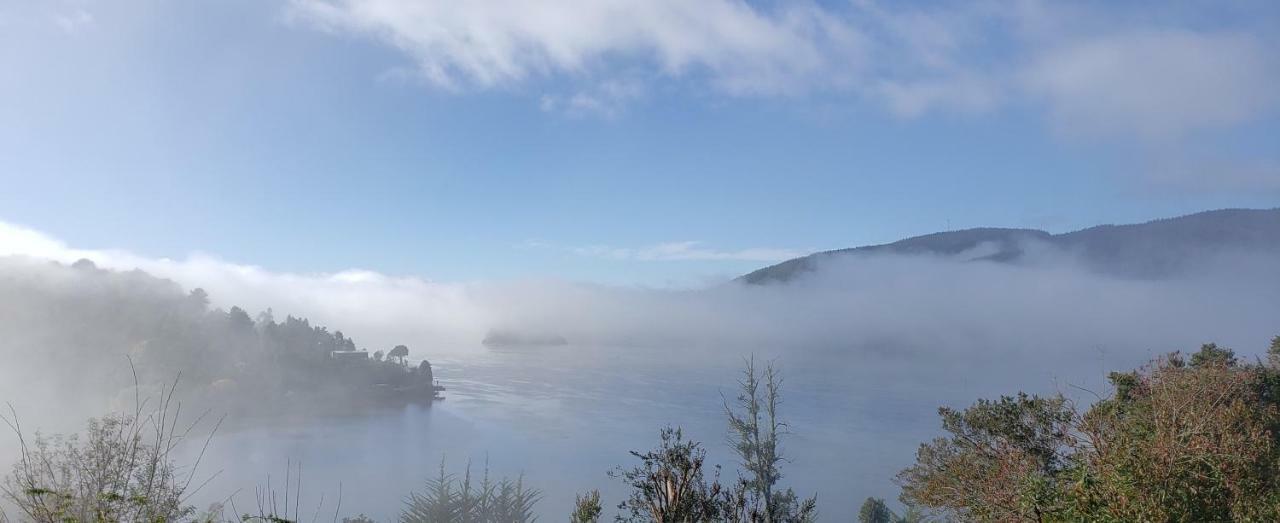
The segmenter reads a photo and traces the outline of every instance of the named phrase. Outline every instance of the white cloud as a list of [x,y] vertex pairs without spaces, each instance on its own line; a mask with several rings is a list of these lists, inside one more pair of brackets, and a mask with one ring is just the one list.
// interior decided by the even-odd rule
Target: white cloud
[[654,75],[704,74],[720,89],[727,92],[776,94],[803,91],[832,79],[830,72],[846,65],[857,53],[857,35],[831,12],[808,4],[793,4],[767,13],[738,1],[625,0],[574,2],[550,0],[503,0],[483,2],[463,2],[384,0],[293,0],[291,14],[327,30],[359,33],[377,38],[411,55],[424,79],[443,88],[458,89],[468,86],[491,87],[559,74],[580,78],[589,77],[607,61],[620,58],[652,64]]
[[74,35],[91,25],[94,21],[93,16],[86,10],[79,8],[73,8],[64,12],[59,12],[52,15],[52,20],[61,30],[70,35]]
[[914,118],[939,108],[945,108],[967,113],[977,113],[990,110],[1000,102],[1002,88],[999,84],[981,76],[956,76],[944,79],[906,82],[884,81],[877,90],[891,112],[903,117]]
[[1154,140],[1175,138],[1189,130],[1238,124],[1273,110],[1280,99],[1280,74],[1272,48],[1253,35],[1230,33],[1198,33],[1187,31],[1148,31],[1075,41],[1044,53],[1024,74],[1025,87],[1034,95],[1044,97],[1056,125],[1069,133],[1111,136],[1135,135]]
[[736,0],[608,0],[577,2],[550,0],[502,0],[456,3],[439,0],[292,0],[290,11],[294,18],[330,31],[366,35],[398,48],[415,61],[417,73],[435,86],[451,89],[510,87],[547,78],[569,86],[566,94],[548,94],[539,101],[546,111],[614,116],[649,83],[681,79],[729,96],[787,96],[826,92],[881,105],[889,112],[909,119],[940,110],[979,113],[1030,101],[1043,109],[1052,127],[1070,134],[1135,137],[1141,140],[1176,138],[1194,130],[1232,125],[1273,115],[1280,86],[1280,64],[1269,50],[1278,45],[1264,21],[1237,19],[1213,28],[1195,28],[1207,8],[1164,8],[1106,5],[1107,10],[1032,0],[1017,2],[947,2],[921,7],[863,1],[846,4],[786,3],[764,6]]
[[340,326],[349,333],[362,332],[363,341],[373,347],[413,340],[423,344],[428,340],[439,343],[470,343],[482,336],[492,318],[472,301],[477,288],[466,284],[438,283],[414,277],[397,277],[360,269],[351,269],[334,273],[305,274],[270,271],[257,266],[228,262],[209,255],[195,254],[181,260],[140,256],[126,251],[77,249],[35,230],[0,222],[0,256],[24,256],[70,264],[84,257],[100,267],[124,271],[138,269],[160,277],[171,279],[188,288],[202,287],[209,291],[214,305],[226,308],[235,304],[253,312],[273,308],[278,315],[292,314],[306,316],[319,323]]
[[[590,295],[630,292],[618,287],[606,292],[594,286],[555,282],[483,282],[461,283],[437,282],[417,277],[392,276],[360,268],[330,273],[296,273],[271,271],[258,266],[229,262],[207,254],[194,254],[183,259],[153,258],[119,250],[78,249],[39,231],[0,221],[0,256],[23,256],[69,264],[84,258],[103,268],[125,271],[137,269],[177,282],[187,289],[201,287],[209,291],[214,306],[226,308],[236,305],[253,312],[273,308],[278,318],[290,314],[308,317],[314,322],[341,329],[371,347],[405,343],[414,346],[440,347],[442,351],[474,349],[490,327],[512,324],[534,324],[525,318],[549,307],[568,311],[585,294]],[[771,262],[798,256],[803,253],[784,249],[751,248],[734,251],[720,251],[702,247],[699,242],[675,242],[634,249],[599,247],[569,250],[578,254],[639,261],[686,260],[729,260]],[[521,245],[527,248],[559,248],[533,239]],[[529,309],[530,303],[542,304]]]
[[561,112],[569,116],[581,117],[586,116],[596,116],[611,118],[618,116],[630,102],[644,95],[644,85],[637,81],[609,80],[588,89],[581,90],[568,96],[560,96],[553,94],[544,95],[540,100],[540,108],[546,112]]

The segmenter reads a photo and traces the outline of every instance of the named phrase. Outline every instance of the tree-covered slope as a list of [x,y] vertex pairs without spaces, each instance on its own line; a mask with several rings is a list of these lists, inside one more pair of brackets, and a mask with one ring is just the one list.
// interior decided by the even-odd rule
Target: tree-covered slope
[[187,398],[222,411],[258,411],[263,413],[341,405],[361,405],[392,399],[431,399],[433,379],[429,364],[411,366],[404,357],[408,349],[390,348],[395,358],[361,354],[355,341],[342,333],[290,315],[278,321],[269,310],[253,315],[236,306],[227,310],[210,308],[207,295],[201,288],[187,291],[176,283],[138,271],[121,272],[99,269],[85,259],[71,266],[20,258],[0,259],[0,356],[5,360],[0,387],[11,397],[47,395],[72,402],[86,398],[132,396],[135,369],[143,387],[171,381],[180,374]]

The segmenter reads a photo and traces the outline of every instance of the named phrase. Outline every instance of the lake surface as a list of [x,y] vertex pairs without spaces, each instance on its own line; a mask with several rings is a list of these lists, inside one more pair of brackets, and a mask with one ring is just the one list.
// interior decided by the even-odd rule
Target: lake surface
[[[683,426],[687,437],[704,442],[712,463],[723,464],[725,478],[733,479],[737,467],[728,451],[721,393],[731,398],[742,362],[741,356],[679,349],[590,348],[567,346],[498,351],[481,349],[460,357],[433,360],[437,376],[447,388],[447,400],[432,405],[372,410],[359,415],[319,419],[275,420],[263,427],[222,430],[204,460],[222,471],[199,495],[201,505],[231,496],[240,512],[257,510],[253,485],[283,487],[287,462],[302,463],[302,519],[331,521],[340,488],[343,516],[364,513],[380,521],[393,521],[410,490],[421,490],[425,479],[436,474],[442,459],[451,473],[462,473],[469,459],[474,475],[482,474],[486,460],[493,476],[524,474],[526,484],[546,493],[537,507],[541,521],[560,521],[569,512],[575,493],[600,488],[609,516],[626,491],[605,472],[636,461],[627,451],[652,448],[662,425]],[[817,493],[823,521],[851,521],[865,496],[897,498],[891,477],[912,459],[915,446],[937,432],[936,408],[940,404],[965,404],[1004,385],[987,383],[991,390],[965,381],[966,368],[950,364],[926,372],[906,359],[881,358],[864,365],[846,358],[812,352],[780,360],[785,376],[783,413],[793,432],[783,443],[791,462],[785,465],[783,482],[803,494]]]

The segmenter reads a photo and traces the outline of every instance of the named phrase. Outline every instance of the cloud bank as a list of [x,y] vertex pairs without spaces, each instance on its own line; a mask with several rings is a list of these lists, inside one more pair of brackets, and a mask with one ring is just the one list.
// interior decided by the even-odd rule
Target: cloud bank
[[[750,350],[809,354],[882,352],[887,355],[976,350],[1003,351],[1034,360],[1105,344],[1145,350],[1181,347],[1201,338],[1248,342],[1244,346],[1261,345],[1280,311],[1280,279],[1275,278],[1274,254],[1222,252],[1190,253],[1195,270],[1170,280],[1134,280],[1096,274],[1065,253],[1038,248],[1034,263],[1016,266],[968,261],[969,252],[942,259],[924,256],[882,256],[836,259],[823,269],[787,285],[746,286],[728,283],[697,290],[663,290],[597,285],[551,280],[445,283],[355,269],[329,274],[280,273],[197,254],[184,260],[152,259],[121,251],[77,249],[31,229],[0,223],[0,256],[19,255],[70,263],[85,257],[106,269],[143,271],[208,291],[215,307],[241,306],[253,312],[273,308],[278,318],[291,313],[346,332],[370,347],[409,342],[436,352],[464,354],[476,351],[486,331],[497,328],[559,334],[582,346],[682,346]],[[701,250],[696,244],[682,243],[650,250],[603,252],[629,259],[702,259],[744,254]],[[1048,346],[1037,333],[1052,333],[1057,339]]]

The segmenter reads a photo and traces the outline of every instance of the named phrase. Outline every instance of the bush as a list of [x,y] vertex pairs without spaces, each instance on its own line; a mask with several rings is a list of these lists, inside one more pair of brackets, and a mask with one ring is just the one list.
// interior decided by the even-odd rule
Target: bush
[[437,478],[429,480],[423,493],[411,493],[401,517],[403,523],[527,523],[535,520],[533,508],[541,497],[540,491],[524,487],[523,475],[513,480],[504,477],[496,481],[490,479],[487,465],[480,483],[474,484],[469,463],[461,479],[447,472],[442,461]]
[[1232,351],[1207,343],[1187,363],[1176,352],[1132,373],[1112,373],[1113,395],[1099,400],[1082,413],[1061,396],[1042,397],[1022,395],[981,402],[961,411],[940,409],[946,436],[920,446],[915,464],[898,475],[903,501],[965,520],[1006,521],[1280,521],[1280,369],[1273,364],[1239,364]]
[[199,487],[191,488],[200,461],[180,468],[170,457],[174,449],[188,437],[200,419],[181,430],[177,429],[178,406],[172,401],[176,382],[162,391],[158,408],[153,412],[144,412],[145,402],[138,399],[133,414],[114,414],[90,420],[84,435],[46,437],[38,433],[29,441],[12,406],[9,417],[0,416],[18,438],[19,459],[1,488],[4,496],[26,519],[39,523],[74,521],[114,522],[119,521],[180,521],[197,519],[195,509],[186,502]]

